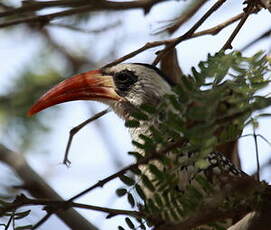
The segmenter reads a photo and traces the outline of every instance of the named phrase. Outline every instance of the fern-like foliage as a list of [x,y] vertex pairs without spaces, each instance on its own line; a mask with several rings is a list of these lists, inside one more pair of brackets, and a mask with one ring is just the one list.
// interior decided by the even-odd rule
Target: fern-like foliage
[[[221,52],[214,55],[209,55],[207,61],[200,62],[197,68],[192,68],[192,74],[187,76],[181,76],[181,84],[175,87],[171,95],[166,95],[158,106],[144,105],[133,115],[133,119],[125,123],[128,128],[135,128],[149,121],[149,134],[140,134],[140,141],[132,141],[138,151],[130,152],[140,162],[147,157],[153,159],[143,166],[139,166],[137,170],[133,170],[129,176],[125,175],[119,178],[126,186],[117,190],[118,196],[126,196],[132,207],[137,207],[143,217],[137,219],[139,224],[126,217],[127,226],[131,229],[139,228],[145,229],[147,225],[156,226],[166,222],[177,223],[188,217],[205,204],[205,199],[211,197],[218,191],[213,180],[202,172],[209,167],[208,156],[212,153],[222,144],[237,140],[240,136],[244,127],[248,124],[254,111],[261,115],[261,110],[271,105],[271,98],[261,94],[261,90],[268,85],[270,76],[270,64],[262,52],[258,53],[251,57],[244,57],[238,51],[227,54]],[[220,223],[209,223],[213,229],[223,229]],[[226,200],[221,203],[222,208],[228,208],[230,203]],[[162,155],[158,154],[166,148],[170,149]],[[177,141],[179,144],[174,145]]]

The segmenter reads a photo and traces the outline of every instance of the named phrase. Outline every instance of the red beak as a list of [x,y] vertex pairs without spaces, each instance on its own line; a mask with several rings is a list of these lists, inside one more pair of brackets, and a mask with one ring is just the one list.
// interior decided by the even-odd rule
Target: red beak
[[101,71],[97,70],[79,74],[61,82],[46,93],[32,106],[28,112],[30,116],[43,110],[54,105],[59,104],[65,102],[77,100],[103,100],[107,99],[112,100],[119,100],[122,98],[114,91],[114,82],[112,76],[106,75],[102,75]]

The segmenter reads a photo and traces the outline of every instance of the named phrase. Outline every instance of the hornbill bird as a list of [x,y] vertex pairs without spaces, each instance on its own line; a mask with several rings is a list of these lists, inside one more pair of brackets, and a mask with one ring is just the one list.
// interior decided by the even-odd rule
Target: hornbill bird
[[[31,108],[27,114],[32,115],[51,106],[61,103],[76,100],[92,100],[102,102],[110,106],[116,114],[124,120],[128,120],[133,112],[142,104],[150,104],[154,106],[158,105],[163,97],[168,94],[173,94],[172,87],[175,84],[168,78],[156,67],[151,65],[138,63],[130,64],[118,64],[114,66],[102,68],[103,69],[82,73],[74,76],[63,81],[44,94]],[[182,192],[186,185],[193,182],[192,180],[195,173],[202,173],[204,170],[210,172],[211,171],[217,174],[223,172],[235,176],[242,176],[246,174],[238,169],[221,153],[215,152],[207,155],[208,166],[204,169],[193,169],[193,164],[188,167],[184,167],[179,171],[180,175],[180,186],[179,190]],[[149,134],[149,126],[157,121],[147,121],[142,123],[139,127],[129,128],[130,133],[133,140],[139,140],[139,134]]]

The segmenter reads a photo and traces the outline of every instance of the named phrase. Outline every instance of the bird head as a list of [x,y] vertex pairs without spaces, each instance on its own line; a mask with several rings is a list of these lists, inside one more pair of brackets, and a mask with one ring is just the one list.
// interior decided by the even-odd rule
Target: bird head
[[28,112],[28,115],[32,115],[54,105],[70,101],[79,100],[90,100],[99,101],[111,106],[114,111],[122,118],[127,119],[133,110],[133,109],[144,103],[155,105],[160,101],[163,96],[171,91],[170,82],[168,78],[164,77],[162,72],[157,68],[151,65],[137,63],[139,64],[118,64],[111,67],[107,67],[97,70],[86,72],[76,75],[61,82],[46,93],[32,106]]

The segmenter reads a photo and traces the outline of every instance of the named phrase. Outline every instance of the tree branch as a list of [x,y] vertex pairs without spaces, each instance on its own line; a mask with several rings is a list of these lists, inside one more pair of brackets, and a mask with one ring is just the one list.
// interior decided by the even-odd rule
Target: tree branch
[[[149,42],[145,44],[145,45],[130,53],[121,57],[103,67],[107,67],[115,65],[133,57],[144,51],[158,46],[174,44],[175,44],[177,40],[179,42],[205,35],[215,35],[228,26],[237,21],[243,17],[244,13],[241,13],[229,19],[222,23],[208,29],[193,33],[190,37],[184,37],[183,35],[172,39],[168,39],[159,41]],[[252,12],[256,13],[259,11],[255,10]]]
[[131,170],[136,169],[141,165],[148,164],[148,162],[155,159],[159,159],[159,158],[164,156],[164,154],[175,148],[180,147],[183,143],[183,141],[184,140],[180,139],[179,140],[171,144],[170,144],[161,150],[159,151],[152,150],[154,151],[148,156],[141,159],[136,163],[130,165],[107,177],[102,180],[99,181],[87,189],[69,199],[68,201],[73,201],[78,198],[88,193],[94,189],[98,187],[102,187],[107,183],[114,179],[120,177],[118,176],[124,175],[127,171]]
[[226,0],[218,0],[200,19],[184,34],[176,39],[175,42],[172,43],[166,46],[163,50],[159,52],[156,58],[153,63],[155,65],[159,64],[158,63],[161,59],[169,50],[173,48],[177,45],[182,41],[187,39],[191,37],[196,30],[204,23],[206,19],[226,2]]
[[197,13],[200,8],[208,1],[206,0],[197,0],[191,4],[193,5],[191,6],[187,9],[182,12],[180,17],[179,17],[174,25],[170,26],[168,28],[164,29],[171,34],[172,34],[181,26],[187,21],[196,13]]
[[[102,187],[107,183],[112,180],[124,174],[128,171],[130,170],[137,169],[139,165],[147,164],[150,161],[162,157],[163,155],[171,150],[180,146],[183,144],[183,140],[181,139],[171,144],[159,151],[153,151],[149,156],[144,158],[140,160],[136,163],[126,167],[119,171],[99,181],[87,189],[74,196],[67,201],[68,202],[72,202],[76,199],[88,193],[98,187]],[[46,214],[32,229],[36,229],[46,221],[50,216],[53,212],[51,211],[52,212]],[[54,212],[58,213],[55,209]]]
[[245,9],[244,10],[245,12],[240,21],[228,39],[224,45],[221,49],[222,50],[232,49],[232,45],[231,44],[234,39],[246,21],[249,16],[253,11],[254,6],[253,1],[250,1],[248,7]]
[[72,202],[61,200],[36,199],[31,199],[26,197],[25,195],[21,194],[21,195],[16,197],[16,198],[12,203],[8,204],[7,204],[3,207],[0,208],[0,216],[4,215],[6,213],[17,209],[24,206],[35,206],[40,205],[45,206],[44,209],[50,213],[57,209],[58,211],[61,210],[65,210],[69,208],[79,208],[97,211],[104,212],[110,214],[111,216],[120,215],[126,215],[136,217],[140,217],[143,215],[136,211],[125,210],[119,209],[115,209],[90,205],[79,203]]

